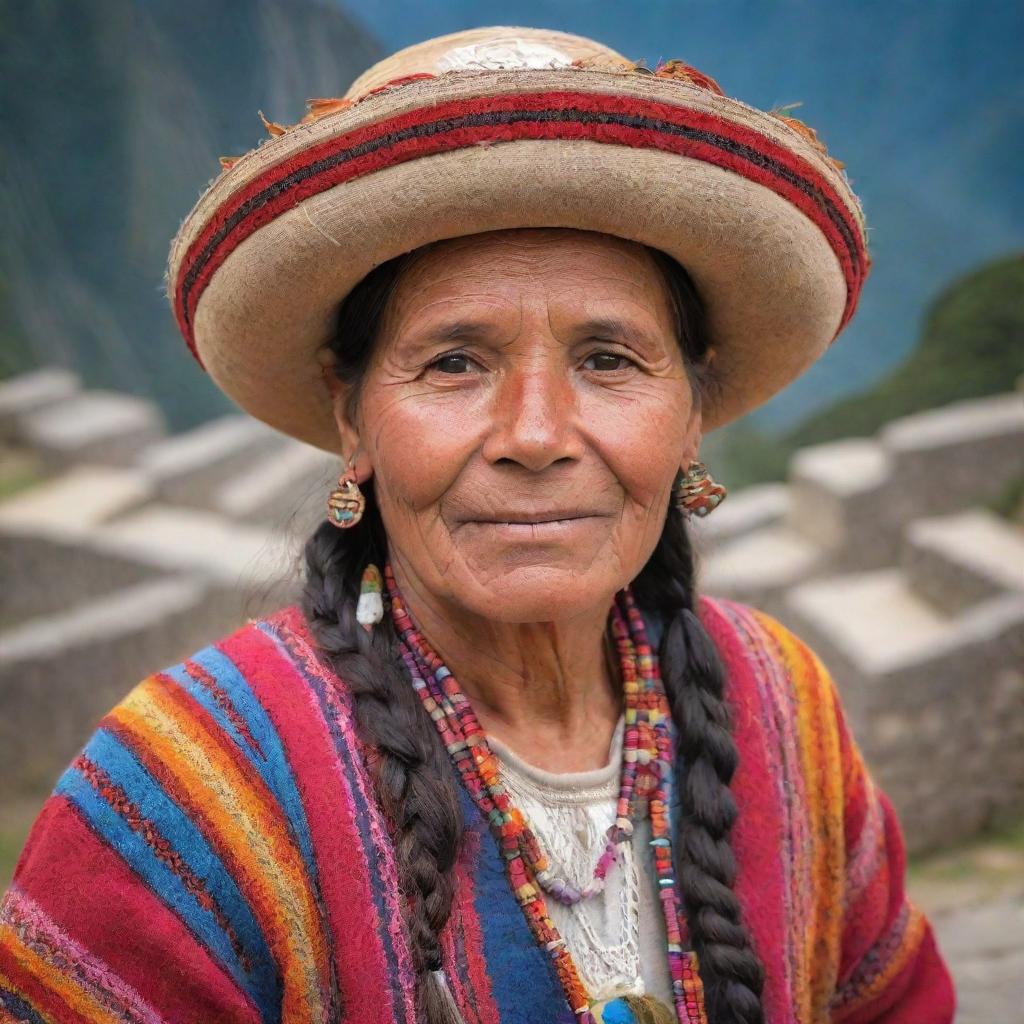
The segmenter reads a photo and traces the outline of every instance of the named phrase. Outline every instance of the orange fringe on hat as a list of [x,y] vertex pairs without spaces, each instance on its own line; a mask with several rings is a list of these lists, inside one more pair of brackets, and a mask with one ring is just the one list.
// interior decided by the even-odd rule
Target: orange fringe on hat
[[[299,125],[311,123],[328,116],[348,109],[368,96],[411,82],[436,77],[425,72],[395,79],[376,87],[354,100],[339,97],[311,98],[306,101],[308,111],[296,124],[286,125],[267,120],[262,111],[257,112],[270,137],[283,135]],[[643,60],[624,63],[618,70],[678,81],[724,96],[724,91],[715,80],[682,60],[673,58],[659,63],[653,71],[647,68]],[[795,103],[769,111],[770,116],[786,124],[800,135],[835,168],[841,171],[845,168],[845,163],[829,155],[826,147],[813,128],[784,112],[801,104]],[[578,58],[571,63],[574,68],[612,70],[606,57],[596,58]],[[228,170],[241,158],[220,156],[219,160],[222,170]]]
[[716,81],[692,66],[678,59],[670,59],[657,65],[653,73],[655,77],[682,81],[710,91],[721,96],[726,95]]
[[352,101],[344,98],[314,98],[306,100],[308,113],[297,123],[301,124],[314,122],[324,117],[347,109],[352,106]]

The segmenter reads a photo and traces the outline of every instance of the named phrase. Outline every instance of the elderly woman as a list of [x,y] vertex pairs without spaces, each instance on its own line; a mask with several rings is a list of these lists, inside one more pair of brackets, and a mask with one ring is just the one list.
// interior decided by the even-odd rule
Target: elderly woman
[[0,1019],[19,1021],[472,1023],[621,1022],[950,1022],[954,995],[928,923],[903,894],[903,842],[891,806],[867,774],[826,671],[808,648],[766,616],[736,604],[697,598],[686,517],[709,512],[724,496],[697,460],[702,434],[758,404],[802,371],[850,320],[868,267],[862,217],[845,177],[806,127],[726,99],[713,81],[677,61],[648,74],[589,39],[523,29],[487,29],[425,42],[370,69],[343,100],[315,101],[310,116],[224,170],[183,225],[172,249],[168,288],[193,355],[240,406],[281,430],[343,456],[345,470],[309,543],[304,597],[145,679],[108,715],[57,785],[33,829],[0,916]]

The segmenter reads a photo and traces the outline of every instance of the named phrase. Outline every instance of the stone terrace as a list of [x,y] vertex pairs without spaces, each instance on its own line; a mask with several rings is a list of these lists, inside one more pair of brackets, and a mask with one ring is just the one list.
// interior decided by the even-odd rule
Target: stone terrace
[[169,438],[160,415],[150,404],[124,396],[86,390],[66,371],[44,370],[0,383],[0,465],[28,461],[38,479],[0,501],[0,561],[3,578],[0,630],[0,805],[44,796],[104,713],[146,674],[176,662],[246,620],[277,608],[298,596],[302,542],[318,520],[341,466],[338,459],[287,438],[243,414],[227,416]]

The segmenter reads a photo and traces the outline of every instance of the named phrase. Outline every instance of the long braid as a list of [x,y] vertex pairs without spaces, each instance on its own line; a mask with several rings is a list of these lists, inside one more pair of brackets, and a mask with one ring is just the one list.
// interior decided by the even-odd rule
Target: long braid
[[370,491],[362,524],[350,530],[339,530],[325,520],[305,544],[307,575],[301,605],[322,653],[352,695],[357,730],[372,752],[371,764],[377,798],[392,828],[399,886],[407,907],[405,917],[417,983],[417,1013],[424,1024],[461,1024],[460,1017],[438,971],[442,970],[441,932],[451,912],[454,885],[452,873],[464,824],[452,769],[435,728],[401,670],[394,632],[387,617],[370,635],[356,622],[355,611],[362,571],[371,559],[381,564],[386,550],[381,521]]
[[633,586],[640,607],[666,620],[658,657],[676,731],[674,792],[677,827],[673,842],[675,865],[692,942],[699,959],[710,1024],[764,1024],[761,998],[765,973],[741,917],[741,907],[733,888],[737,866],[729,838],[738,810],[729,786],[739,760],[724,695],[725,675],[717,650],[694,611],[694,560],[688,534],[680,512],[672,508],[656,550]]

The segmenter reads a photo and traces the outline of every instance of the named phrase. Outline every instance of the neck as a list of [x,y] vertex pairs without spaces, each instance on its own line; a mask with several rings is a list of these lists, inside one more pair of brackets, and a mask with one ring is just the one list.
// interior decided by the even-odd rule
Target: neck
[[604,766],[623,704],[616,654],[606,641],[607,619],[611,601],[564,620],[512,624],[481,617],[425,591],[397,560],[391,566],[411,617],[420,631],[458,681],[485,732],[506,744],[527,762],[550,771],[580,771]]

